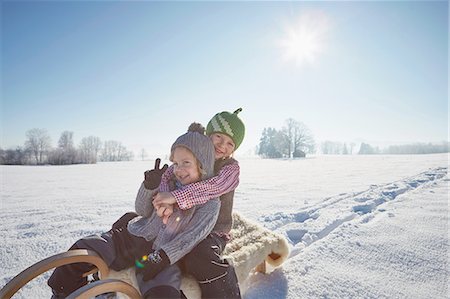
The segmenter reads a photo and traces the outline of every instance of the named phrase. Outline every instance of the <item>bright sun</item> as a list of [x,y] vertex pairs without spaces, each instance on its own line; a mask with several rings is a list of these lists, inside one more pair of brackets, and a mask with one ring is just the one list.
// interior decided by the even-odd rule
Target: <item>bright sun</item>
[[286,25],[285,29],[284,36],[279,42],[279,46],[283,49],[283,59],[288,62],[294,62],[298,67],[307,63],[314,63],[317,57],[325,48],[325,39],[329,26],[328,18],[322,13],[314,13],[308,12],[301,15],[296,23],[292,25]]

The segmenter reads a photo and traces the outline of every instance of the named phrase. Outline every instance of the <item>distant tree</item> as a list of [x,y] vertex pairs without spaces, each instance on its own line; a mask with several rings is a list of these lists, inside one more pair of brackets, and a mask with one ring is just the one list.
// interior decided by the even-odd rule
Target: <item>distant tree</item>
[[280,131],[273,128],[264,128],[258,149],[258,154],[263,157],[268,158],[280,158],[285,157],[289,158],[294,157],[304,157],[308,153],[313,153],[315,150],[315,144],[314,139],[310,131],[304,124],[293,119],[291,118],[286,120],[286,124]]
[[285,121],[286,125],[282,128],[282,132],[283,132],[286,138],[285,139],[285,143],[286,151],[288,158],[289,158],[293,157],[291,156],[294,150],[294,142],[296,127],[298,126],[298,122],[291,118],[290,118]]
[[353,150],[356,145],[354,142],[351,142],[350,145],[350,154],[352,155],[353,154]]
[[321,143],[320,148],[323,154],[328,155],[326,154],[331,154],[331,142],[329,141],[325,141]]
[[74,146],[73,139],[73,132],[67,131],[63,131],[58,142],[58,148],[52,151],[49,157],[49,164],[63,165],[72,164],[76,163],[77,156],[77,152]]
[[322,142],[321,145],[321,150],[323,154],[334,154],[334,155],[338,154],[342,154],[343,150],[343,146],[342,143],[333,141],[325,140],[327,141]]
[[346,144],[344,142],[342,154],[344,155],[348,155],[349,154],[348,149]]
[[128,151],[125,146],[123,146],[120,142],[110,140],[112,141],[105,141],[100,155],[100,160],[103,161],[128,161],[133,159],[133,155],[132,152]]
[[66,150],[75,148],[74,147],[73,140],[73,132],[69,131],[64,131],[63,133],[62,131],[60,138],[58,142],[58,146],[62,149]]
[[45,156],[51,147],[51,141],[50,137],[45,129],[34,128],[26,132],[26,136],[27,138],[25,142],[25,148],[30,151],[33,155],[35,159],[37,164],[43,164]]
[[361,144],[359,152],[360,156],[362,153],[363,155],[372,154],[376,154],[378,153],[378,149],[373,147],[370,145],[365,143],[361,143]]
[[5,165],[23,165],[27,163],[29,156],[29,152],[20,147],[15,148],[17,149],[8,149],[6,150],[0,149],[0,164]]
[[290,151],[292,151],[292,141],[289,137],[284,127],[282,130],[276,131],[273,141],[276,149],[281,155],[281,157],[290,157]]
[[80,161],[83,163],[87,163],[92,164],[97,162],[97,160],[99,153],[101,149],[101,139],[98,137],[92,136],[88,136],[90,137],[83,137],[78,147],[80,156]]
[[445,153],[449,152],[449,142],[443,142],[438,144],[426,143],[419,143],[400,145],[393,145],[384,150],[384,153],[389,154],[424,154],[441,153]]
[[140,157],[143,162],[148,155],[145,149],[143,147],[140,152]]
[[291,128],[292,134],[291,132],[293,148],[293,153],[301,153],[299,152],[308,153],[313,153],[315,150],[315,142],[313,136],[311,132],[307,126],[301,122],[296,121],[289,118],[288,122],[291,123]]
[[259,155],[265,158],[281,158],[282,154],[278,149],[276,145],[276,140],[280,138],[276,136],[280,134],[279,133],[276,129],[272,128],[268,127],[270,128],[264,128],[260,140],[258,155]]

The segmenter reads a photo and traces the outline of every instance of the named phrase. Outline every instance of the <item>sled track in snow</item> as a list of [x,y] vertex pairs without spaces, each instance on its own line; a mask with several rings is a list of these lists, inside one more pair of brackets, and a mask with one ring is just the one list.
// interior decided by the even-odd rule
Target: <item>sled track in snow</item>
[[294,246],[290,256],[297,255],[301,250],[315,242],[324,238],[343,224],[359,217],[363,223],[372,220],[375,216],[376,212],[385,212],[386,210],[380,207],[383,203],[395,200],[398,196],[441,179],[447,175],[447,167],[439,167],[421,173],[417,175],[393,182],[382,185],[373,185],[367,190],[360,192],[339,194],[339,195],[327,198],[323,201],[317,204],[294,213],[276,213],[260,217],[259,221],[263,223],[265,227],[277,232],[285,234],[289,241]]

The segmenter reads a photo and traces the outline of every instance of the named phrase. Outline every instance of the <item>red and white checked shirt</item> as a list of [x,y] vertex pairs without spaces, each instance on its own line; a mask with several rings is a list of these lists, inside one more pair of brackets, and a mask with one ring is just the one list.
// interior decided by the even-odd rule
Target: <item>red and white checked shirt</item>
[[[224,166],[217,175],[209,179],[190,184],[185,186],[180,189],[170,192],[175,198],[180,209],[185,210],[197,205],[205,204],[209,199],[217,198],[233,190],[238,186],[240,170],[239,164],[236,162]],[[162,192],[169,192],[169,187],[168,183],[174,172],[172,164],[165,172],[162,177],[159,189]]]

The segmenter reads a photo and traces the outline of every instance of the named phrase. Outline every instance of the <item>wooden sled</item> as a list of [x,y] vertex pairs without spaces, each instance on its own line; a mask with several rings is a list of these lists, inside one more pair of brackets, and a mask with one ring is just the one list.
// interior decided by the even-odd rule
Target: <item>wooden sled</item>
[[[89,284],[75,291],[68,298],[87,299],[108,292],[117,292],[119,298],[141,298],[135,275],[134,267],[117,272],[109,269],[105,262],[95,252],[82,249],[77,249],[58,254],[41,261],[24,270],[4,286],[0,291],[0,299],[10,298],[21,288],[34,278],[53,268],[72,263],[85,262],[90,263],[96,266],[95,270],[85,274],[85,276],[98,272],[101,280]],[[255,271],[265,273],[279,266],[288,258],[289,252],[288,244],[284,236],[275,233],[245,218],[237,213],[233,213],[233,219],[232,238],[225,248],[223,255],[235,268],[239,283],[242,287],[251,272]],[[189,276],[183,276],[181,288],[188,299],[194,299],[201,298],[200,289],[195,279]]]

